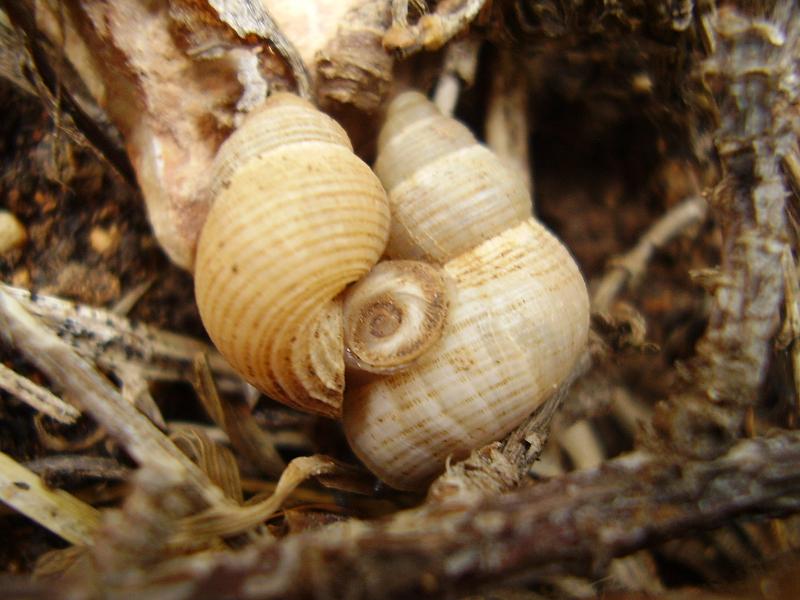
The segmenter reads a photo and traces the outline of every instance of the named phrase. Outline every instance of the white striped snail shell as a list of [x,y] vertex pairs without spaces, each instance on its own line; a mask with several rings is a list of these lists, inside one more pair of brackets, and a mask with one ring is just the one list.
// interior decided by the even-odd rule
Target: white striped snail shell
[[[457,121],[442,117],[422,95],[408,92],[393,101],[381,136],[376,171],[389,192],[388,201],[378,179],[351,151],[347,137],[337,123],[296,97],[278,93],[224,142],[215,161],[213,204],[199,241],[195,266],[196,294],[201,316],[212,340],[239,373],[271,397],[301,409],[341,418],[351,447],[368,468],[391,486],[403,489],[420,488],[442,470],[447,456],[458,456],[505,435],[548,397],[565,378],[587,342],[589,301],[581,274],[565,247],[533,219],[526,187]],[[344,380],[346,363],[349,372],[366,371],[375,375]],[[374,267],[384,251],[392,260]]]
[[440,265],[451,284],[449,315],[441,337],[411,368],[345,392],[343,422],[349,443],[360,459],[386,482],[398,488],[419,488],[441,471],[448,456],[462,457],[473,449],[503,437],[552,394],[569,373],[588,342],[589,304],[585,283],[573,259],[563,245],[531,216],[531,203],[525,184],[456,120],[442,116],[423,95],[408,91],[393,100],[379,140],[379,151],[375,169],[388,192],[392,218],[386,254],[393,259],[417,259]]

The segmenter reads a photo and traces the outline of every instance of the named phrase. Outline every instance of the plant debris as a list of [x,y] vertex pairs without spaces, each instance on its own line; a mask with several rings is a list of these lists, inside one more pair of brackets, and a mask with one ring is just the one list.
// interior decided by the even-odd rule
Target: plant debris
[[[0,99],[8,116],[0,125],[0,519],[7,545],[0,553],[0,586],[9,597],[42,598],[439,598],[756,598],[796,596],[800,521],[800,244],[800,10],[792,0],[735,0],[582,2],[577,0],[349,0],[345,3],[157,0],[146,10],[136,0],[48,2],[0,2]],[[313,100],[343,123],[363,158],[370,159],[386,99],[409,86],[429,93],[442,110],[461,119],[529,183],[537,214],[570,247],[590,286],[592,312],[591,342],[567,381],[512,434],[456,460],[422,494],[392,491],[357,464],[338,423],[281,407],[243,382],[206,340],[194,303],[191,276],[168,262],[190,267],[198,229],[209,206],[202,192],[215,151],[245,114],[273,90],[291,90]]]

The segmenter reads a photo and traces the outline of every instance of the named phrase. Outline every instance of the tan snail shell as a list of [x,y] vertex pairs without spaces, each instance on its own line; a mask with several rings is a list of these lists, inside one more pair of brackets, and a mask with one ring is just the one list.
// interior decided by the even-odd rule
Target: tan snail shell
[[384,189],[371,170],[354,154],[346,133],[335,121],[292,94],[274,94],[227,139],[215,157],[212,189],[213,203],[199,239],[195,265],[195,293],[201,317],[211,339],[236,370],[267,395],[295,407],[333,417],[339,417],[344,380],[343,332],[341,304],[336,298],[345,287],[365,275],[382,254],[388,235],[389,213]]
[[423,95],[409,91],[392,102],[379,143],[379,153],[375,169],[388,191],[392,214],[391,233],[386,252],[392,259],[423,259],[440,265],[451,284],[449,311],[442,337],[408,369],[346,391],[343,418],[345,431],[352,449],[367,466],[391,486],[403,489],[420,487],[442,470],[447,456],[463,457],[472,449],[504,436],[547,398],[567,376],[587,343],[589,308],[586,286],[575,262],[561,243],[531,216],[531,206],[524,182],[511,172],[461,124],[440,114]]

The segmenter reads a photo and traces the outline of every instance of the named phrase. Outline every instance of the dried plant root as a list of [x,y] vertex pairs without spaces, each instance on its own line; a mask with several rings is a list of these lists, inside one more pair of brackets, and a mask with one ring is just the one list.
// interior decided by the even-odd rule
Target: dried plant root
[[496,58],[485,122],[486,143],[501,159],[508,167],[520,174],[526,184],[529,191],[533,194],[533,184],[529,151],[529,133],[530,129],[529,118],[527,79],[519,74],[519,64],[512,50],[501,50]]
[[641,279],[654,253],[676,237],[705,220],[708,208],[705,200],[700,196],[692,196],[671,209],[647,230],[636,245],[624,255],[611,261],[609,270],[597,286],[592,296],[592,307],[595,312],[603,313],[608,311],[616,298],[630,282],[637,282]]

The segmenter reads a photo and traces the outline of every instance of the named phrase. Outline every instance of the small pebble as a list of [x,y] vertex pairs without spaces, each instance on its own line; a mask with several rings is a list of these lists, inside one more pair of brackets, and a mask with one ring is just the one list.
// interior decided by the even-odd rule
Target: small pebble
[[4,210],[0,210],[0,256],[5,253],[24,244],[27,239],[27,233],[23,224],[11,213]]
[[24,288],[30,288],[32,283],[30,273],[28,269],[24,267],[22,267],[13,272],[11,279],[11,284],[14,286]]
[[89,239],[92,249],[99,254],[103,254],[118,247],[120,235],[116,225],[109,228],[104,228],[100,226],[96,226],[89,232]]

